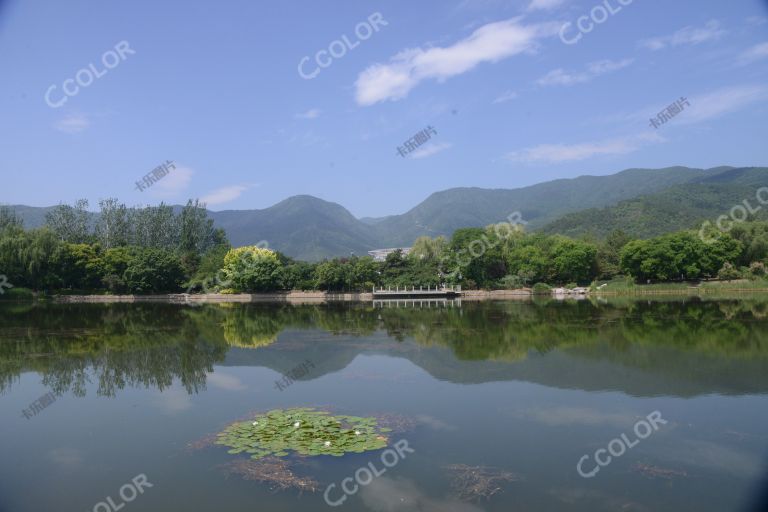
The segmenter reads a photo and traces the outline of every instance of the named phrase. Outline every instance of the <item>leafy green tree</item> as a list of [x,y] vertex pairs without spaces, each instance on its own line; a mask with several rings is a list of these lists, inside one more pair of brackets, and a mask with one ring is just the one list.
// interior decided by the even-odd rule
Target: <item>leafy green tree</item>
[[347,270],[342,262],[337,259],[324,261],[315,268],[315,287],[320,290],[337,291],[343,291],[347,283]]
[[109,198],[99,201],[100,213],[96,225],[95,231],[96,237],[102,247],[108,249],[114,247],[126,245],[130,237],[128,219],[128,211],[125,205],[121,203],[115,198]]
[[199,200],[189,200],[183,209],[182,209],[178,218],[179,226],[179,241],[180,251],[198,254],[203,253],[215,243],[215,231],[213,227],[213,220],[209,218],[204,204],[200,203]]
[[80,199],[72,206],[64,204],[60,204],[47,213],[45,217],[47,225],[50,229],[60,240],[70,243],[85,243],[91,240],[89,226],[90,213],[87,210],[89,202],[85,199]]
[[283,278],[283,265],[274,251],[253,246],[247,246],[229,250],[224,258],[223,273],[227,281],[231,283],[232,288],[239,291],[252,292],[261,292],[277,290],[282,288]]
[[180,245],[179,224],[174,215],[172,207],[161,202],[159,206],[131,209],[128,213],[129,223],[132,229],[130,244],[136,246],[175,249]]
[[0,205],[0,237],[15,235],[23,232],[23,221],[16,213],[16,212],[6,205]]
[[179,257],[167,250],[151,248],[142,248],[133,253],[123,275],[123,279],[127,290],[133,293],[157,293],[179,291],[184,275]]
[[85,290],[93,290],[102,287],[102,278],[105,274],[105,267],[102,255],[101,247],[98,245],[80,244],[65,244],[63,248],[63,253],[61,271],[61,275],[62,283],[65,288],[71,288]]
[[316,265],[312,263],[296,261],[289,261],[284,268],[284,285],[286,289],[303,290],[311,290],[315,289],[315,281]]
[[621,273],[621,251],[627,243],[631,242],[631,237],[621,230],[613,230],[598,247],[597,258],[598,274],[601,279],[611,279],[617,276]]
[[597,250],[595,246],[585,242],[572,240],[559,236],[552,249],[551,255],[552,267],[552,273],[550,277],[550,282],[562,283],[571,282],[576,282],[580,284],[586,284],[592,281],[597,273]]

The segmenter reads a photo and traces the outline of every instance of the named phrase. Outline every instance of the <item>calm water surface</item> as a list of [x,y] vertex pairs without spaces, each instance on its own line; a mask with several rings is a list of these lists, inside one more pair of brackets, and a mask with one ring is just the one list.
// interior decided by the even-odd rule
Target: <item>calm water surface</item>
[[[614,301],[605,302],[527,303],[501,302],[426,308],[376,308],[369,306],[214,305],[198,307],[146,304],[98,305],[0,305],[0,512],[89,511],[109,497],[120,507],[119,488],[144,473],[151,485],[122,511],[316,511],[320,510],[411,511],[746,511],[768,475],[768,305],[759,301]],[[320,407],[344,415],[399,417],[401,424],[390,440],[405,439],[415,451],[334,509],[325,504],[322,491],[372,461],[381,467],[380,452],[291,460],[294,473],[317,480],[320,492],[274,491],[274,483],[244,480],[220,467],[240,456],[199,440],[254,412],[298,406]],[[451,465],[481,466],[514,474],[514,481],[499,482],[490,498],[459,497]],[[635,445],[587,479],[577,473],[577,463],[585,454],[584,472],[593,471],[595,452],[623,434]],[[639,442],[633,431],[636,423],[656,410],[667,423]],[[304,362],[309,371],[282,390],[275,383]],[[31,404],[50,392],[55,401],[30,415]]]

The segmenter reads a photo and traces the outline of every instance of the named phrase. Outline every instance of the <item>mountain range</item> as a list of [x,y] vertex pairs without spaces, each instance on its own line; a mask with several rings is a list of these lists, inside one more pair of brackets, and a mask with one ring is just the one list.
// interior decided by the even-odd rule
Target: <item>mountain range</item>
[[[249,245],[266,239],[269,246],[297,259],[313,261],[336,256],[361,255],[374,248],[409,246],[419,236],[450,236],[454,230],[464,227],[480,227],[503,221],[513,212],[520,212],[527,224],[526,229],[575,236],[590,235],[601,238],[614,229],[622,229],[632,236],[647,237],[681,229],[695,228],[703,219],[715,219],[746,199],[758,206],[755,194],[757,188],[768,185],[768,167],[719,167],[707,169],[671,167],[660,169],[628,169],[612,175],[561,179],[515,189],[454,188],[436,192],[406,213],[378,218],[356,218],[341,205],[307,195],[293,196],[265,209],[208,211],[216,226],[224,228],[233,246]],[[48,207],[12,206],[30,229],[42,225]],[[757,217],[768,218],[764,208]]]

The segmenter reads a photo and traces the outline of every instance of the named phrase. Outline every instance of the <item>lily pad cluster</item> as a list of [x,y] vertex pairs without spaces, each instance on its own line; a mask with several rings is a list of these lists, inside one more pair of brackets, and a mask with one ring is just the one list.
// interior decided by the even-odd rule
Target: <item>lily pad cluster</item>
[[216,443],[230,447],[229,454],[248,453],[254,460],[270,456],[284,457],[294,453],[305,456],[326,455],[341,456],[347,453],[358,453],[385,448],[387,444],[387,439],[384,434],[391,429],[379,427],[376,419],[342,415],[335,416],[325,411],[320,411],[313,408],[292,408],[274,410],[256,416],[251,420],[235,423],[219,434]]

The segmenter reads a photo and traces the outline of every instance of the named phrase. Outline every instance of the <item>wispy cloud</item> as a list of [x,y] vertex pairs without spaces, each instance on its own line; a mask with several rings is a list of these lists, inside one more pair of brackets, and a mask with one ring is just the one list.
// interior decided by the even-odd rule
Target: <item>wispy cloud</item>
[[559,7],[564,4],[568,0],[532,0],[528,6],[526,11],[545,10],[552,10]]
[[170,169],[169,173],[159,181],[152,185],[147,191],[155,197],[163,199],[168,199],[177,197],[188,189],[194,172],[191,168],[185,167],[175,162],[175,168]]
[[217,372],[207,374],[206,382],[217,388],[232,391],[241,391],[247,389],[247,388],[238,377],[229,374]]
[[568,86],[580,83],[585,83],[601,75],[624,68],[632,64],[635,60],[630,58],[619,61],[603,60],[589,63],[585,71],[576,73],[572,73],[559,68],[551,71],[536,81],[539,86]]
[[746,85],[719,89],[709,93],[690,98],[691,108],[685,110],[684,115],[680,116],[680,123],[696,123],[713,119],[742,109],[754,103],[768,99],[768,86],[756,85]]
[[297,119],[309,120],[318,118],[322,111],[316,108],[313,108],[303,113],[296,114],[295,117]]
[[619,155],[631,153],[650,143],[663,142],[663,138],[656,134],[643,134],[633,136],[621,137],[599,141],[574,144],[543,144],[508,153],[505,158],[510,161],[526,163],[535,163],[539,162],[550,163],[558,163],[570,161],[579,161],[598,156]]
[[517,409],[509,412],[516,417],[532,420],[553,427],[580,425],[595,426],[602,426],[625,427],[634,423],[641,417],[631,413],[617,413],[605,412],[600,410],[580,407],[563,406],[547,408],[539,407],[528,409]]
[[193,404],[189,394],[185,390],[174,387],[172,388],[167,388],[161,392],[153,396],[153,403],[167,414],[174,415],[185,411],[192,407]]
[[444,81],[451,77],[467,72],[484,62],[496,62],[524,52],[534,52],[538,46],[538,41],[543,38],[556,35],[560,27],[558,23],[549,23],[525,25],[520,23],[521,17],[516,17],[508,20],[487,24],[477,29],[469,36],[448,47],[433,47],[425,50],[420,48],[404,50],[392,57],[387,64],[376,63],[359,74],[355,84],[356,101],[360,105],[366,106],[387,100],[398,100],[407,96],[411,90],[424,80],[431,79]]
[[508,90],[495,99],[494,98],[493,104],[504,103],[515,99],[519,96],[517,92]]
[[409,158],[417,159],[429,157],[448,149],[453,145],[446,143],[429,143],[412,152],[409,156]]
[[768,57],[768,42],[764,42],[756,45],[752,47],[741,53],[738,59],[738,63],[743,65],[751,63],[758,60],[763,59]]
[[751,26],[761,26],[767,23],[768,23],[768,18],[759,16],[751,16],[745,19],[746,23]]
[[91,122],[89,118],[82,114],[71,114],[58,121],[54,125],[55,129],[64,133],[72,134],[82,132],[90,126]]
[[228,186],[217,189],[202,197],[200,201],[204,203],[208,206],[212,206],[226,203],[238,198],[242,193],[251,187],[248,185],[231,185],[233,186]]
[[651,50],[657,51],[669,47],[674,47],[682,45],[695,45],[710,41],[716,41],[728,32],[721,28],[720,22],[716,20],[710,20],[705,26],[700,28],[689,26],[683,28],[670,35],[657,37],[640,41],[640,45]]

